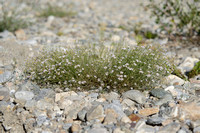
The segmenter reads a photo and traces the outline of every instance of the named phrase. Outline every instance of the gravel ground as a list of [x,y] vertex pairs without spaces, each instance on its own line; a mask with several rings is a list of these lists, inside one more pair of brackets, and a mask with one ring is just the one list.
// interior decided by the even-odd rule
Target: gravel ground
[[[60,46],[63,47],[71,46],[75,44],[101,43],[108,44],[121,41],[135,45],[136,41],[134,32],[120,28],[121,25],[131,28],[138,23],[142,22],[141,28],[155,31],[158,27],[145,9],[141,5],[146,5],[148,1],[128,0],[70,0],[66,1],[62,0],[58,2],[53,0],[51,2],[58,5],[73,5],[72,10],[77,13],[74,17],[70,17],[59,18],[51,16],[47,18],[39,18],[35,15],[37,11],[33,10],[28,1],[23,0],[25,4],[20,4],[32,11],[24,14],[29,17],[33,24],[27,28],[18,30],[14,33],[6,31],[0,33],[0,128],[0,132],[5,133],[66,133],[70,132],[77,133],[157,133],[196,133],[200,132],[200,98],[200,75],[186,81],[174,75],[169,75],[166,79],[167,82],[163,84],[161,88],[156,88],[150,91],[141,92],[136,90],[132,90],[119,94],[115,92],[106,93],[102,94],[94,91],[80,92],[68,91],[66,92],[58,88],[42,88],[38,85],[25,79],[22,70],[26,58],[37,55],[38,51],[45,47],[51,48]],[[181,43],[173,42],[165,38],[160,39],[146,40],[152,43],[159,43],[168,50],[168,54],[175,59],[177,64],[182,71],[187,72],[193,68],[195,63],[200,60],[200,45],[182,45]],[[34,9],[45,7],[48,1],[42,0],[35,3]],[[17,7],[17,3],[13,2],[14,6]]]

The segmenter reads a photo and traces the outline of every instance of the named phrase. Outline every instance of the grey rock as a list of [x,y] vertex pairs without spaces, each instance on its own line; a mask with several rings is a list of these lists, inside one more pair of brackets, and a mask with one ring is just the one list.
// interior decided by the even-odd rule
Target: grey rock
[[11,78],[12,80],[13,74],[13,72],[11,71],[5,71],[4,73],[0,74],[0,83],[3,83],[9,81]]
[[26,81],[28,82],[25,82],[20,85],[19,84],[19,89],[25,91],[31,91],[35,94],[37,95],[40,91],[41,91],[39,86],[34,83],[30,81]]
[[104,128],[92,128],[92,129],[87,132],[89,133],[110,133]]
[[103,121],[104,117],[105,116],[103,107],[100,105],[96,106],[94,106],[88,110],[86,117],[88,121],[94,120],[97,119],[101,121]]
[[135,132],[137,133],[155,133],[156,132],[155,128],[151,127],[146,127],[141,129],[137,131]]
[[34,96],[33,92],[29,91],[17,91],[15,94],[15,98],[19,100],[23,100],[27,101],[32,99]]
[[136,124],[134,128],[138,131],[146,127],[147,125],[146,124],[146,120],[142,119],[140,120],[136,123]]
[[181,127],[179,123],[175,122],[171,123],[165,126],[158,131],[158,133],[176,133],[180,128]]
[[146,100],[146,99],[143,93],[137,90],[132,90],[128,91],[122,94],[123,96],[123,98],[128,98],[140,104],[144,104]]
[[8,101],[10,99],[9,90],[8,88],[4,87],[2,88],[0,88],[0,95],[1,99],[0,100]]
[[45,98],[54,98],[55,96],[55,92],[51,89],[41,89],[39,93],[39,94],[34,97],[35,100],[38,101]]
[[156,105],[161,105],[168,102],[173,102],[174,100],[171,94],[168,94],[166,95],[161,99],[154,104]]
[[38,109],[43,110],[52,110],[53,109],[53,105],[52,104],[48,102],[43,99],[38,101],[37,100],[36,106]]
[[54,132],[48,131],[43,131],[40,133],[52,133]]
[[200,133],[200,127],[197,127],[193,129],[193,133]]
[[38,126],[43,126],[41,125],[48,121],[46,116],[41,115],[43,116],[38,116],[36,119],[36,121]]
[[106,110],[107,109],[111,109],[115,110],[115,111],[118,115],[118,119],[120,119],[127,114],[124,113],[124,112],[122,107],[120,103],[110,103],[112,104],[108,104],[104,105],[104,109]]
[[192,121],[191,124],[192,129],[193,128],[200,127],[200,120],[195,120],[197,121]]
[[87,112],[87,108],[86,107],[84,108],[79,112],[78,113],[78,117],[81,121],[85,121],[86,114]]
[[153,96],[161,99],[162,98],[166,95],[170,93],[167,92],[163,89],[154,89],[150,91],[150,94]]
[[1,111],[6,110],[7,106],[11,105],[9,103],[9,102],[4,101],[0,101],[0,109]]
[[25,108],[30,110],[31,109],[35,108],[36,104],[36,101],[34,100],[28,100],[27,102],[26,100],[25,107]]
[[154,116],[149,118],[148,118],[146,123],[149,125],[155,126],[158,125],[162,125],[162,123],[164,120],[164,118],[156,116]]
[[65,123],[64,125],[63,123],[63,127],[65,130],[69,130],[69,129],[72,125],[72,123]]
[[189,57],[187,57],[182,64],[181,64],[177,67],[182,70],[184,72],[188,72],[192,70],[195,65],[199,60],[200,59]]
[[119,99],[119,94],[115,92],[112,92],[104,94],[101,96],[103,97],[110,102],[113,100],[115,100]]
[[165,103],[161,105],[159,111],[159,117],[168,117],[171,113],[173,108],[169,106],[169,103]]
[[3,39],[8,38],[15,38],[15,36],[10,32],[6,30],[0,33],[0,39],[3,38]]
[[98,99],[96,98],[100,95],[97,93],[92,93],[87,96],[90,96],[91,98]]
[[186,82],[184,80],[175,75],[171,75],[173,74],[170,75],[166,77],[164,82],[169,85],[182,85]]
[[192,133],[192,131],[186,128],[181,127],[181,129],[176,133]]

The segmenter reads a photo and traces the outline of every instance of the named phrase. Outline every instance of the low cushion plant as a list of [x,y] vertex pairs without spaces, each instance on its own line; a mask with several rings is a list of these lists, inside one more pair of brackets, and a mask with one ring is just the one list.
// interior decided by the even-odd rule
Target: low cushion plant
[[73,48],[61,48],[50,50],[47,49],[40,52],[40,54],[36,57],[32,58],[27,62],[25,71],[30,79],[42,85],[58,85],[63,88],[68,88],[78,90],[83,89],[87,90],[94,89],[98,89],[104,91],[116,91],[121,92],[132,89],[140,89],[138,90],[150,89],[158,85],[163,77],[171,73],[172,71],[170,62],[163,52],[161,48],[156,48],[150,45],[144,46],[134,46],[118,44],[113,44],[108,46],[103,45],[99,45],[77,46]]

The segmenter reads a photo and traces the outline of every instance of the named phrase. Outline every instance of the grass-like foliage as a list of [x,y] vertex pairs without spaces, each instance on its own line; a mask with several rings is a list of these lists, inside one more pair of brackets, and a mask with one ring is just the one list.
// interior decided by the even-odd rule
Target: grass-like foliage
[[42,85],[60,85],[60,87],[80,90],[81,89],[89,90],[90,89],[98,89],[104,91],[108,91],[115,90],[121,92],[131,89],[140,89],[138,90],[150,89],[154,87],[159,84],[160,79],[165,76],[172,72],[171,65],[169,61],[160,48],[156,48],[152,46],[139,46],[135,47],[127,45],[118,44],[114,44],[110,46],[99,45],[81,46],[77,46],[74,48],[61,49],[47,50],[43,50],[38,56],[27,61],[26,67],[25,71],[30,79]]
[[41,11],[40,16],[41,17],[48,17],[49,16],[62,17],[60,18],[65,17],[72,17],[76,15],[76,12],[74,12],[70,10],[66,10],[65,8],[57,6],[54,5],[54,6],[50,4],[48,4],[48,6],[44,9]]
[[9,5],[5,5],[3,4],[0,15],[0,32],[5,31],[3,30],[7,30],[13,32],[19,29],[25,28],[30,24],[27,20],[22,18],[21,13],[21,12],[16,9],[11,8],[11,9],[7,6]]
[[156,18],[156,22],[160,25],[163,30],[168,31],[169,34],[174,33],[181,35],[183,35],[184,34],[193,36],[194,35],[200,35],[200,0],[162,0],[159,2],[158,2],[154,0],[150,0],[150,2],[149,6],[152,12],[152,16],[155,16]]
[[188,73],[188,77],[191,78],[199,74],[200,74],[200,60],[199,63],[198,61],[194,67],[193,67],[192,71]]

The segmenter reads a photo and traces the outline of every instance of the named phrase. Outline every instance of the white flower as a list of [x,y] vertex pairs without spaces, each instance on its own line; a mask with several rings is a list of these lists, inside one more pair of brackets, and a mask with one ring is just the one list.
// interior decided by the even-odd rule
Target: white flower
[[145,75],[148,77],[151,77],[151,75],[149,74]]
[[139,73],[143,74],[144,72],[140,70]]

